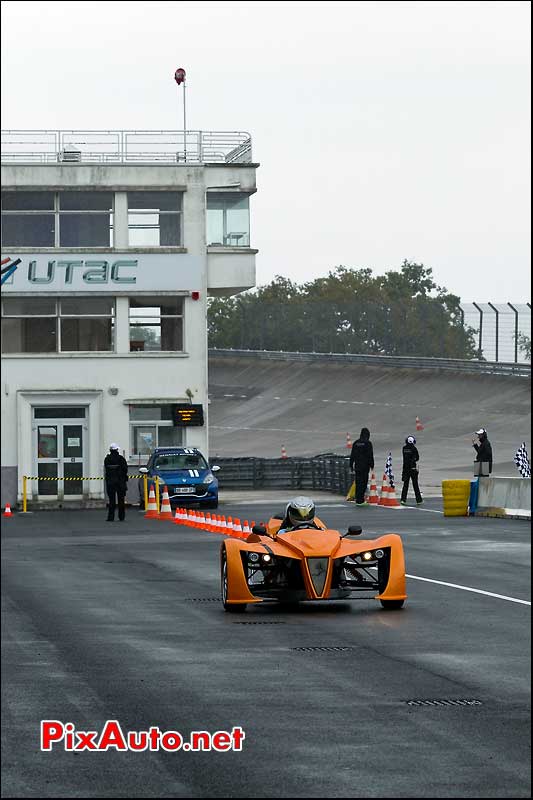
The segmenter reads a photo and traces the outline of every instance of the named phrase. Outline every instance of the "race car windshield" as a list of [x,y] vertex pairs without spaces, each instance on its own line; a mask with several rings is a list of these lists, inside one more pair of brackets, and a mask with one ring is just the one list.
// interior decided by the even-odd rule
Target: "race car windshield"
[[154,461],[154,468],[161,470],[187,470],[191,469],[202,470],[209,468],[204,458],[200,455],[179,454],[167,454],[159,456]]

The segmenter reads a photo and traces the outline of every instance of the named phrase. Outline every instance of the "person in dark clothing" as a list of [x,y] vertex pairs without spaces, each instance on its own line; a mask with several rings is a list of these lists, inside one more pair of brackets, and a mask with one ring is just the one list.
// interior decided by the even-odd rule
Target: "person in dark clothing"
[[493,461],[492,448],[487,436],[487,432],[485,428],[481,428],[475,432],[478,439],[477,443],[473,438],[472,444],[476,452],[475,462],[487,462],[489,466],[488,465],[489,475],[492,471],[492,465]]
[[405,506],[410,482],[411,480],[417,505],[421,505],[423,501],[419,487],[418,480],[418,468],[419,454],[416,445],[416,439],[412,436],[408,436],[402,449],[403,460],[402,477],[403,484],[400,503]]
[[369,429],[365,427],[361,429],[360,437],[353,444],[350,457],[350,470],[354,471],[354,475],[356,488],[356,495],[355,499],[357,505],[365,505],[365,495],[367,488],[370,469],[374,469],[374,462],[373,447],[370,441],[370,434]]
[[120,455],[118,444],[112,443],[109,448],[110,452],[106,456],[104,460],[104,477],[106,486],[106,490],[109,500],[107,521],[114,521],[115,510],[118,503],[118,520],[122,522],[125,518],[125,497],[127,488],[128,474],[128,466],[124,457]]

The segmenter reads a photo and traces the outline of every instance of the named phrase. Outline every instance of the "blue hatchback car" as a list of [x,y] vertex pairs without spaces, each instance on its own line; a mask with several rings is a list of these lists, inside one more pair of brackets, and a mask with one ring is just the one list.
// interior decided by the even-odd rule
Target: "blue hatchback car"
[[[218,507],[218,481],[215,474],[221,468],[215,465],[211,468],[199,449],[180,447],[158,447],[153,452],[146,467],[140,468],[139,472],[148,475],[148,492],[154,484],[155,476],[159,477],[160,491],[163,483],[167,488],[171,505],[180,506],[191,503],[197,503],[204,507],[213,509]],[[140,506],[144,508],[144,480],[139,479],[139,494]]]

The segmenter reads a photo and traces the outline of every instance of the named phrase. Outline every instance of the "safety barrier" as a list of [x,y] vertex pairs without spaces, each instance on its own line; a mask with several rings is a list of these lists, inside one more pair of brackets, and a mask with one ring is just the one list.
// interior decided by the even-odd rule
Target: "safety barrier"
[[[23,502],[22,513],[27,513],[27,485],[28,481],[38,481],[74,482],[94,481],[96,480],[103,481],[105,476],[87,477],[51,477],[29,476],[23,476],[22,480],[23,484],[22,498]],[[148,482],[146,474],[138,474],[130,475],[129,473],[128,478],[143,478],[145,507],[147,505],[148,497],[148,493],[147,484]],[[155,478],[158,508],[159,510],[159,478]]]
[[349,467],[349,458],[345,457],[325,454],[311,458],[268,459],[251,457],[247,458],[219,458],[213,459],[222,468],[218,476],[219,486],[222,490],[227,488],[244,489],[261,489],[278,488],[282,489],[326,491],[346,495],[353,480]]
[[333,353],[268,351],[240,350],[209,348],[210,357],[237,358],[250,357],[255,359],[273,361],[279,360],[283,361],[300,362],[356,364],[367,366],[379,366],[383,367],[421,370],[426,369],[451,371],[465,373],[488,373],[531,378],[531,364],[520,363],[479,361],[473,360],[420,357]]
[[531,519],[531,479],[518,477],[492,477],[480,477],[479,482],[476,516],[513,517]]

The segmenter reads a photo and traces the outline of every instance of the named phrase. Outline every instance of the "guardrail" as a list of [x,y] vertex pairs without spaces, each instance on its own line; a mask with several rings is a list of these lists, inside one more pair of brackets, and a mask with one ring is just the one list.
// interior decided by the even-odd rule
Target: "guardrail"
[[1,161],[6,164],[39,163],[81,163],[120,164],[187,163],[195,164],[212,163],[252,163],[252,141],[249,132],[237,131],[224,132],[191,130],[168,130],[154,131],[132,130],[115,131],[105,130],[2,130],[1,135]]
[[391,368],[420,370],[424,369],[452,371],[466,373],[486,373],[524,377],[531,377],[531,365],[508,362],[492,362],[437,358],[388,356],[356,354],[322,353],[300,353],[277,351],[238,350],[209,348],[209,356],[234,357],[252,357],[262,360],[341,363],[348,364],[359,364],[367,366],[383,366]]
[[349,467],[349,457],[328,455],[309,458],[268,459],[264,458],[215,458],[216,462],[221,468],[218,477],[220,489],[284,489],[298,491],[328,491],[333,493],[346,495],[353,479]]

